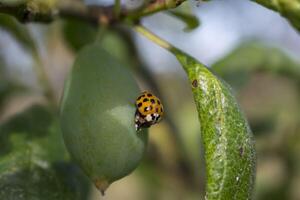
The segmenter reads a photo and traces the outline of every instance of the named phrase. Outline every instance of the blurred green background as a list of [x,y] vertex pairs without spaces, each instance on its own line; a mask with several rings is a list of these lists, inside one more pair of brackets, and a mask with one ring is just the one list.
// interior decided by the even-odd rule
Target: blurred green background
[[[0,199],[61,199],[84,200],[88,199],[127,200],[159,200],[204,199],[205,181],[205,166],[196,110],[187,79],[179,65],[172,56],[124,27],[116,27],[112,30],[100,31],[91,25],[74,19],[59,20],[51,24],[43,25],[32,24],[24,25],[17,22],[14,18],[1,14],[0,19],[0,178]],[[248,119],[256,140],[257,162],[256,188],[254,198],[258,200],[272,199],[300,200],[300,72],[300,35],[283,19],[279,15],[247,1],[230,0],[209,3],[202,5],[190,2],[191,8],[201,20],[200,28],[184,33],[182,24],[164,13],[146,18],[143,22],[147,27],[210,66],[213,71],[231,85],[240,104]],[[77,51],[86,44],[94,41],[99,42],[125,66],[132,70],[142,90],[148,89],[160,97],[165,106],[166,114],[164,121],[158,125],[151,127],[149,145],[144,160],[132,174],[112,184],[104,197],[92,186],[76,165],[71,162],[62,140],[57,120],[59,103],[65,78],[76,56]],[[50,84],[44,81],[46,76]]]

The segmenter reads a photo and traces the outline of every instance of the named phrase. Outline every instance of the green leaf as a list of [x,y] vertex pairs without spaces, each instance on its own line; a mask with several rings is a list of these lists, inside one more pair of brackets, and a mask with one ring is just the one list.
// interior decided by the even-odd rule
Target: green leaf
[[256,158],[255,153],[253,137],[247,122],[238,105],[233,95],[229,86],[224,82],[211,73],[209,69],[193,58],[181,52],[176,52],[176,57],[183,66],[188,75],[195,101],[201,126],[201,132],[205,153],[207,182],[206,191],[206,199],[210,200],[221,199],[244,200],[251,199],[253,190],[255,173],[255,162]]
[[69,19],[64,22],[63,29],[63,33],[65,40],[70,47],[74,50],[77,51],[81,49],[85,45],[94,41],[97,33],[97,29],[93,26],[92,25],[80,20],[73,19]]
[[300,81],[300,64],[294,61],[283,52],[278,49],[273,47],[269,47],[259,43],[255,42],[242,44],[225,57],[221,59],[212,66],[213,70],[233,86],[233,88],[237,90],[242,88],[246,84],[250,78],[251,74],[258,71],[264,71],[268,73],[285,76],[298,82]]
[[37,52],[34,41],[31,36],[26,26],[22,24],[19,23],[15,18],[8,15],[2,14],[0,14],[0,27],[9,32],[23,47],[28,49],[32,52]]
[[182,21],[186,26],[184,29],[185,32],[191,31],[198,27],[200,25],[200,21],[198,17],[195,16],[193,12],[189,3],[185,3],[180,6],[175,8],[176,9],[168,10],[166,13]]
[[169,15],[173,16],[182,21],[186,24],[186,28],[185,26],[184,31],[190,31],[196,28],[200,25],[199,19],[194,15],[189,13],[186,13],[174,10],[171,10],[166,13],[171,14]]
[[273,1],[267,0],[252,0],[268,8],[278,12],[283,16],[288,19],[291,24],[299,31],[300,31],[300,1],[298,0],[271,0]]
[[13,200],[36,200],[40,199],[47,200],[51,200],[56,199],[61,200],[65,199],[70,200],[85,200],[88,190],[88,185],[86,177],[82,174],[80,170],[71,163],[66,161],[67,156],[62,140],[59,126],[56,117],[47,109],[42,106],[35,105],[31,107],[19,114],[0,126],[0,139],[1,143],[0,158],[0,199]]

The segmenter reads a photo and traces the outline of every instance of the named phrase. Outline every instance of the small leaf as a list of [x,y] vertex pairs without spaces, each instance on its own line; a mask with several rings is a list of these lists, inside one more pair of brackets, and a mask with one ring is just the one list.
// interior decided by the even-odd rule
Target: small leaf
[[31,107],[19,114],[0,126],[0,139],[1,143],[0,158],[0,199],[13,200],[21,200],[38,199],[51,200],[55,199],[62,200],[85,200],[88,190],[88,183],[86,178],[79,169],[72,164],[66,161],[66,152],[62,140],[59,126],[57,120],[53,114],[47,109],[42,106],[35,105]]
[[247,121],[240,110],[235,98],[232,94],[230,87],[224,82],[211,73],[209,69],[193,58],[181,52],[176,52],[176,57],[183,66],[188,75],[195,101],[201,126],[201,132],[205,153],[207,181],[206,192],[206,199],[210,200],[221,199],[244,200],[251,199],[253,190],[255,173],[255,153],[253,137],[248,125]]
[[190,31],[196,28],[200,25],[199,19],[194,15],[189,13],[186,13],[175,10],[171,10],[167,12],[167,13],[177,18],[182,21],[186,24],[186,28],[185,26],[184,31]]

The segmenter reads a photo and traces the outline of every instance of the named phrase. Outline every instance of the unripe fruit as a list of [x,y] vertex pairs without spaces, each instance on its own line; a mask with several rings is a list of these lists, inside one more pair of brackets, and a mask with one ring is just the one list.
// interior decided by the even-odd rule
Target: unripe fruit
[[135,169],[139,163],[145,150],[147,139],[147,131],[143,130],[137,133],[135,129],[134,120],[135,108],[134,104],[136,97],[140,94],[139,89],[131,74],[125,66],[122,66],[98,44],[94,44],[86,47],[79,53],[65,87],[61,108],[61,126],[65,143],[72,157],[80,166],[102,193],[113,182],[127,175]]

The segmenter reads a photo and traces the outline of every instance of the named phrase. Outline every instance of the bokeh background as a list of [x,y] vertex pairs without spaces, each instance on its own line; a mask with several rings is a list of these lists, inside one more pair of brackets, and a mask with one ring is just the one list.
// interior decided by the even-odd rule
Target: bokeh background
[[[87,43],[96,40],[128,67],[132,70],[142,90],[146,89],[152,91],[160,97],[166,108],[166,116],[164,122],[150,128],[150,137],[148,149],[143,162],[132,174],[112,184],[103,198],[93,186],[88,187],[82,199],[133,200],[159,200],[204,199],[205,181],[205,166],[196,110],[186,76],[176,59],[170,54],[141,36],[123,27],[103,33],[91,25],[75,20],[58,20],[50,24],[33,24],[21,25],[8,16],[0,15],[0,125],[2,145],[6,147],[5,140],[10,137],[8,132],[21,130],[15,127],[25,127],[37,135],[43,132],[43,120],[47,122],[52,116],[45,115],[43,110],[36,108],[40,121],[34,121],[36,115],[27,114],[24,119],[14,119],[16,115],[30,109],[36,104],[43,105],[47,104],[42,91],[42,87],[36,75],[40,73],[39,66],[44,68],[54,94],[54,103],[59,104],[65,78],[72,65],[78,50]],[[254,199],[300,200],[300,34],[280,15],[253,2],[242,0],[216,0],[208,2],[189,1],[186,5],[199,19],[201,23],[199,27],[191,31],[184,31],[185,24],[165,13],[156,14],[142,20],[143,24],[161,37],[205,63],[220,77],[226,80],[231,85],[242,108],[248,119],[256,141],[257,157],[257,173]],[[65,165],[56,164],[60,172],[67,169]],[[8,166],[0,162],[0,170]],[[17,125],[9,123],[12,119],[17,120]],[[7,29],[6,22],[15,28]],[[39,129],[35,130],[36,123],[41,123]],[[32,42],[37,50],[32,50]],[[0,155],[5,156],[3,149]],[[74,170],[80,172],[75,165]],[[55,140],[62,140],[59,136]]]

